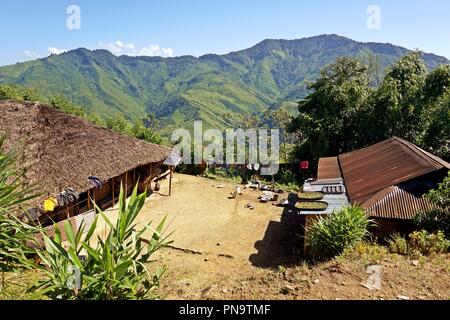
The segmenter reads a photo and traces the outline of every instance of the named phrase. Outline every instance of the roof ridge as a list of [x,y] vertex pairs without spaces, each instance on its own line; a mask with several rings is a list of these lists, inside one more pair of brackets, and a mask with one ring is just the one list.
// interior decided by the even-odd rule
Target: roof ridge
[[[444,160],[438,157],[433,155],[414,144],[402,138],[395,136],[394,136],[390,139],[393,139],[401,143],[417,154],[436,164],[447,168],[450,169],[450,164],[448,163]],[[435,159],[438,158],[439,160]]]

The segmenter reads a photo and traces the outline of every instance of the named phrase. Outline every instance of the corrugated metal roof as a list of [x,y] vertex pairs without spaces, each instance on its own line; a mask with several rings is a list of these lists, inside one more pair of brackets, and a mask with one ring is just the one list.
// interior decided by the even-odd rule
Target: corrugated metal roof
[[375,195],[374,197],[367,202],[369,205],[366,209],[366,211],[370,217],[401,219],[411,219],[420,211],[427,211],[435,207],[429,200],[422,196],[415,195],[397,186],[389,187]]
[[318,180],[335,179],[337,179],[342,178],[340,169],[337,157],[329,157],[325,158],[321,158],[319,159],[318,168]]
[[450,169],[450,164],[439,158],[428,153],[407,141],[396,137],[392,138],[362,149],[340,155],[338,159],[350,201],[353,203],[358,203],[364,206],[364,203],[379,192],[387,188],[429,173],[446,168]]

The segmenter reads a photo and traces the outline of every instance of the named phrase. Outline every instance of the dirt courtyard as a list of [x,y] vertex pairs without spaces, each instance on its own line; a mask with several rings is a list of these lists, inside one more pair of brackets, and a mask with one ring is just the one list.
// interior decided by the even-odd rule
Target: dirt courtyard
[[[161,192],[150,195],[137,219],[139,224],[152,222],[153,228],[166,216],[173,243],[155,254],[151,267],[166,266],[167,271],[157,292],[161,299],[388,299],[449,299],[450,260],[447,254],[413,261],[410,257],[389,254],[384,247],[370,246],[360,252],[357,250],[346,257],[338,257],[326,263],[313,266],[292,260],[292,254],[287,249],[286,233],[280,221],[283,209],[269,203],[259,203],[258,198],[260,192],[252,189],[242,189],[243,195],[230,200],[230,192],[236,187],[233,183],[175,173],[172,196],[168,196],[168,180],[163,182]],[[374,263],[382,267],[382,288],[378,291],[371,291],[361,285],[368,279],[367,266]],[[245,207],[249,202],[254,206],[254,210]]]
[[[234,199],[230,199],[230,193],[237,184],[181,174],[175,174],[172,195],[168,196],[168,184],[166,180],[159,194],[152,195],[146,203],[137,220],[141,222],[153,221],[155,226],[166,214],[170,223],[167,231],[174,232],[171,238],[173,246],[201,252],[201,254],[166,248],[158,254],[158,262],[167,266],[168,271],[166,279],[170,279],[170,285],[176,292],[175,296],[170,294],[164,298],[180,297],[181,291],[186,292],[186,298],[201,298],[202,290],[213,284],[219,284],[225,281],[247,277],[256,271],[259,267],[276,266],[287,261],[281,242],[284,233],[280,221],[282,209],[269,203],[259,203],[258,198],[260,191],[240,188],[243,194]],[[254,210],[245,207],[249,202],[254,206]],[[162,281],[163,288],[168,281]],[[217,187],[223,184],[223,188]]]

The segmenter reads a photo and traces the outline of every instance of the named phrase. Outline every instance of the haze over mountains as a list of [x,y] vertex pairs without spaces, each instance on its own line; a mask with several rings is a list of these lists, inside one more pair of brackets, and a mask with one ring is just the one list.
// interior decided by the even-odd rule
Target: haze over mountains
[[[0,84],[18,84],[37,88],[45,95],[62,94],[88,111],[96,113],[99,117],[106,117],[116,112],[121,112],[128,118],[132,119],[143,116],[147,112],[154,112],[163,122],[167,128],[184,126],[189,127],[194,119],[202,119],[205,125],[223,129],[231,124],[232,115],[249,115],[258,114],[268,107],[276,108],[283,104],[292,106],[307,93],[305,82],[316,78],[322,68],[341,56],[359,57],[364,60],[371,53],[380,57],[383,70],[411,50],[390,44],[357,42],[347,38],[335,35],[321,35],[297,40],[265,40],[250,48],[224,55],[208,54],[200,57],[182,56],[173,58],[116,56],[105,50],[88,50],[82,48],[41,59],[0,68]],[[422,56],[430,70],[441,64],[450,64],[449,60],[444,57],[426,53]]]

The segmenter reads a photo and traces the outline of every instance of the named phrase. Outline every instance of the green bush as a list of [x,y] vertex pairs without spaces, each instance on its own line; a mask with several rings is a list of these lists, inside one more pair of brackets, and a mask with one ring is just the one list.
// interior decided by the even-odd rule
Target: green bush
[[329,258],[340,254],[345,249],[353,246],[369,237],[368,227],[374,223],[366,215],[363,209],[353,205],[344,208],[323,218],[319,218],[316,222],[306,229],[307,241],[313,256],[319,258]]
[[243,181],[245,180],[249,180],[251,176],[251,171],[243,168],[229,167],[230,168],[217,167],[213,165],[211,165],[205,172],[207,176],[212,176],[224,178],[234,179],[239,178]]
[[190,175],[195,175],[195,176],[203,174],[202,173],[202,171],[199,165],[195,164],[187,164],[181,163],[176,167],[175,171],[179,173]]
[[408,243],[407,239],[406,239],[399,234],[394,234],[388,241],[388,246],[391,253],[395,253],[405,255],[409,254],[408,253]]
[[275,175],[275,181],[282,184],[292,184],[296,183],[296,180],[294,175],[291,171],[284,168],[280,168],[279,172]]
[[413,220],[414,224],[421,230],[426,230],[429,232],[435,232],[442,231],[448,238],[450,235],[450,210],[444,210],[439,208],[426,212],[420,212],[416,214]]
[[[150,227],[150,223],[140,230],[136,230],[135,219],[145,202],[146,192],[138,195],[136,185],[127,205],[123,187],[121,187],[119,201],[119,212],[117,221],[114,225],[98,207],[95,207],[111,230],[105,240],[98,237],[97,245],[91,246],[90,241],[97,224],[97,215],[87,234],[83,237],[84,226],[80,227],[75,234],[69,222],[64,223],[64,227],[69,245],[63,248],[60,231],[56,229],[56,236],[52,238],[44,234],[45,251],[37,251],[45,266],[40,269],[46,276],[29,290],[45,295],[52,299],[99,299],[103,300],[120,299],[131,299],[154,298],[148,295],[158,286],[159,280],[165,271],[162,267],[157,269],[155,274],[151,274],[146,265],[150,262],[150,257],[167,242],[167,236],[163,236],[165,218],[154,230]],[[150,240],[144,242],[141,237],[149,229],[152,233]],[[80,256],[84,255],[84,259]]]
[[450,241],[446,239],[444,234],[441,230],[436,233],[430,233],[425,230],[416,231],[409,235],[409,245],[410,253],[420,253],[424,255],[428,255],[434,253],[445,253],[449,250],[450,246]]
[[0,100],[5,100],[28,101],[38,101],[43,100],[38,90],[34,88],[28,88],[22,87],[15,85],[0,85]]

